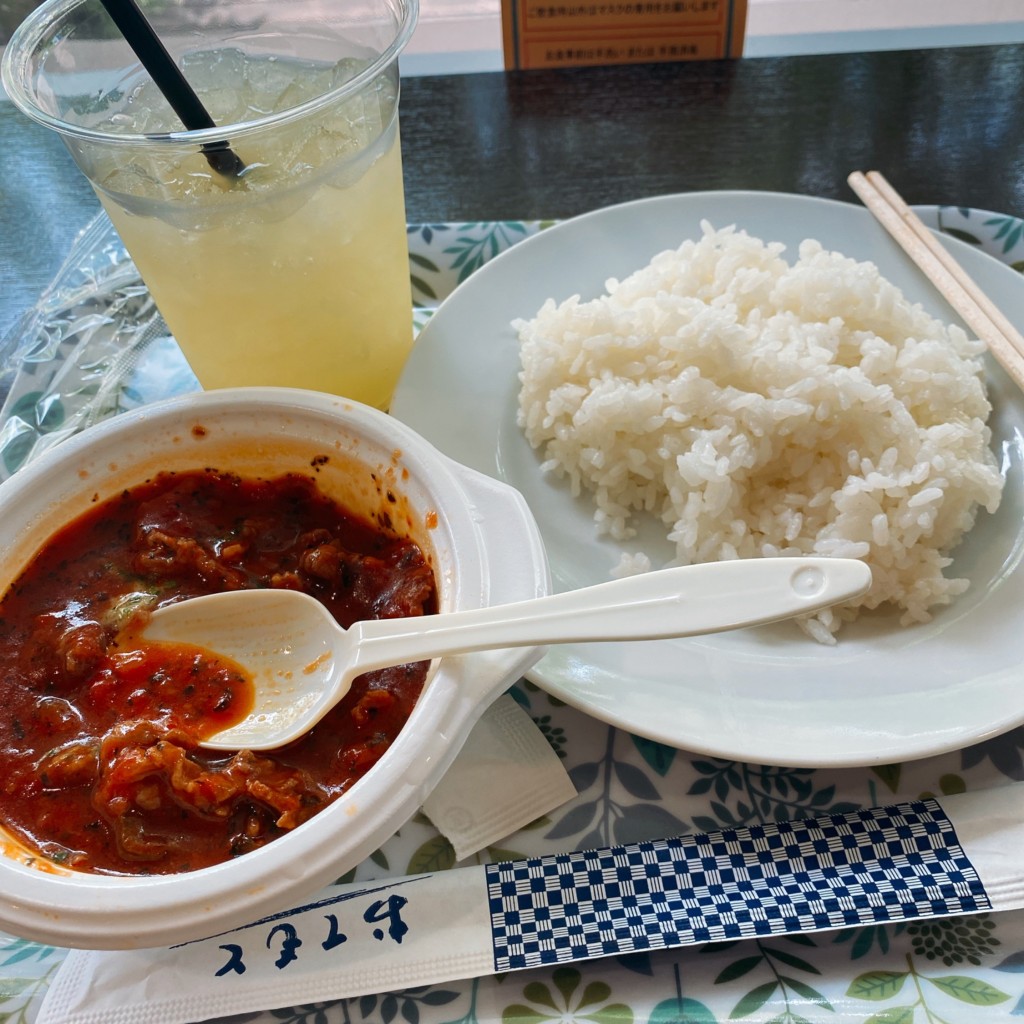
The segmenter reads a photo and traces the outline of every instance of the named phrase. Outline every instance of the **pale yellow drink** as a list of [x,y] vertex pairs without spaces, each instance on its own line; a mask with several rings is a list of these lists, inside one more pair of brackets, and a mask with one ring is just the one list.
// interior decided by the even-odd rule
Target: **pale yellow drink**
[[[165,154],[108,151],[97,158],[88,175],[171,331],[204,388],[268,384],[325,390],[385,409],[413,340],[407,240],[395,97],[385,79],[371,91],[333,109],[250,139],[243,133],[232,146],[248,167],[236,180],[215,173],[200,152],[181,152],[170,162]],[[194,86],[220,123],[239,123],[277,103],[298,104],[328,85],[331,73],[352,75],[359,68],[305,68],[291,61],[273,66],[254,60],[235,61],[230,71],[256,79],[240,94],[237,81],[227,93],[221,89],[222,60],[198,58],[188,68]],[[145,84],[110,122],[150,132],[162,126],[162,99]]]
[[[412,315],[398,126],[399,56],[416,26],[419,0],[347,0],[343,3],[308,4],[300,0],[247,0],[242,4],[205,5],[136,0],[173,63],[201,100],[200,113],[147,57],[148,71],[105,8],[92,0],[42,0],[13,34],[0,60],[3,89],[22,111],[60,134],[109,213],[180,346],[205,388],[253,384],[298,386],[333,392],[385,408],[412,341]],[[227,145],[242,159],[245,173],[226,175],[210,167],[209,150]],[[153,84],[156,73],[172,102]]]

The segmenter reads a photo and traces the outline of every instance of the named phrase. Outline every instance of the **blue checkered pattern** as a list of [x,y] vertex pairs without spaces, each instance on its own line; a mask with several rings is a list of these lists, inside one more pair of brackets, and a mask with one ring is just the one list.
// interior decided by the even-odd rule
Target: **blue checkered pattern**
[[487,865],[488,888],[496,972],[606,955],[723,940],[972,912],[992,906],[978,875],[960,847],[954,829],[937,802],[928,800],[888,807],[553,856]]

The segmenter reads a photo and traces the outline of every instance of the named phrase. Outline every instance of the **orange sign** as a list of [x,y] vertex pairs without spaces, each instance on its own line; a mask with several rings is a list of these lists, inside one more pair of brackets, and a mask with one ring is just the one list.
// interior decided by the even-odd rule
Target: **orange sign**
[[677,61],[742,56],[747,0],[502,0],[504,58],[507,69],[527,69],[606,64]]

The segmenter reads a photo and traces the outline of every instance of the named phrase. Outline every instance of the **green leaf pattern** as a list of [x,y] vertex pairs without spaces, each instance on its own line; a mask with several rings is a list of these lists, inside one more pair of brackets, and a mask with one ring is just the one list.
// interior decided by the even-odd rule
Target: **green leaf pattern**
[[[645,952],[243,1015],[233,1020],[263,1024],[577,1024],[709,1024],[734,1020],[756,1024],[986,1024],[1024,1017],[1024,912],[871,925],[851,929]],[[1024,781],[1024,729],[1017,729],[973,747],[920,761],[858,769],[813,769],[740,763],[670,748],[597,722],[522,680],[510,690],[555,750],[578,791],[576,798],[476,856],[473,861],[506,859],[832,812],[938,794],[967,792]],[[63,310],[63,329],[23,339],[12,376],[10,339],[4,342],[10,392],[0,432],[0,477],[93,418],[162,397],[157,388],[187,390],[188,379],[169,376],[168,353],[155,341],[135,340],[154,359],[149,371],[111,377],[113,363],[78,352],[81,365],[93,368],[75,383],[55,376],[90,326],[87,310]],[[412,225],[409,230],[415,325],[425,324],[433,305],[487,260],[546,224]],[[0,936],[0,1024],[33,1024],[43,994],[64,952],[23,939]],[[345,878],[362,881],[397,874],[444,870],[456,864],[449,841],[420,813]],[[1008,262],[1024,265],[1024,226],[1019,219],[952,207],[931,210],[931,224]],[[98,289],[102,252],[110,266],[110,239],[100,234],[90,240],[97,258],[91,271]],[[114,283],[124,304],[146,302],[123,275]]]

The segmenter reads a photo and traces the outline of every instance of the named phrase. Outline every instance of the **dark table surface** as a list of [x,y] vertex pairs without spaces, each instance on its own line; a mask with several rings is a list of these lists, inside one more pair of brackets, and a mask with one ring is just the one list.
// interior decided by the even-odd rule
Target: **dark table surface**
[[852,169],[880,169],[910,203],[958,204],[1020,215],[1024,209],[1024,46],[997,46],[599,68],[413,79],[403,84],[402,121],[409,221],[562,218],[612,203],[666,193],[714,189],[768,189],[852,200],[845,178]]
[[[409,222],[564,218],[614,203],[666,193],[718,189],[766,189],[853,200],[845,178],[854,169],[880,169],[910,203],[962,205],[1021,215],[1024,202],[1024,46],[1010,45],[525,72],[416,77],[403,81],[401,113]],[[48,283],[77,233],[98,207],[95,199],[58,140],[2,101],[0,115],[0,336]]]

